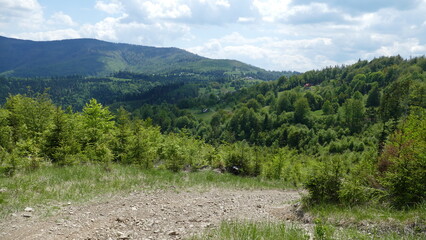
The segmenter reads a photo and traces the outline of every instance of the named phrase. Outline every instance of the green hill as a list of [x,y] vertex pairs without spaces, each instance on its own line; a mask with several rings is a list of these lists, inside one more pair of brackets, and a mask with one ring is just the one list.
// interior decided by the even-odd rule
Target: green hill
[[0,74],[5,76],[30,77],[67,76],[71,75],[94,76],[104,76],[121,71],[149,74],[158,74],[188,72],[202,73],[209,72],[215,72],[221,74],[237,74],[241,76],[252,76],[264,80],[273,80],[284,73],[271,72],[234,60],[214,60],[199,56],[178,48],[160,48],[118,43],[113,43],[92,39],[80,39],[53,41],[33,41],[8,38],[0,36]]

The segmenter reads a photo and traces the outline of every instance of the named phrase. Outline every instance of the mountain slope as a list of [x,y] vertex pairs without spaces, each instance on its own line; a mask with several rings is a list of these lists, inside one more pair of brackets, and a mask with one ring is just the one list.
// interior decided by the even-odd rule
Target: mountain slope
[[236,72],[240,74],[249,74],[251,73],[265,75],[266,78],[274,79],[277,75],[259,68],[233,60],[214,60],[202,57],[177,48],[162,48],[150,47],[127,44],[113,43],[92,39],[79,39],[41,42],[0,37],[0,74],[8,76],[28,77],[63,76],[69,75],[100,76],[120,71],[128,71],[148,74],[177,72],[182,71],[200,72],[219,71],[225,73]]

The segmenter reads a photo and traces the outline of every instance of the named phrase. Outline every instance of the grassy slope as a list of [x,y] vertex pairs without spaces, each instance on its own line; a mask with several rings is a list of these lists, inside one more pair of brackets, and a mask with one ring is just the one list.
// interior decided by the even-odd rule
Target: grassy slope
[[243,178],[228,174],[220,174],[210,171],[205,171],[193,173],[182,172],[178,173],[174,173],[164,170],[144,170],[137,166],[111,164],[106,171],[105,166],[97,165],[89,165],[58,167],[45,167],[29,172],[21,172],[11,177],[0,177],[0,218],[10,213],[29,205],[47,205],[51,202],[86,201],[98,196],[113,194],[130,192],[135,190],[166,189],[171,187],[176,188],[183,188],[196,187],[207,188],[212,186],[217,187],[240,189],[266,189],[270,188],[274,189],[286,187],[282,181],[268,181],[258,178]]
[[[36,206],[46,208],[46,214],[55,210],[56,203],[71,202],[84,202],[97,197],[109,196],[113,194],[124,194],[134,191],[161,189],[167,189],[182,190],[190,188],[194,188],[202,190],[214,187],[233,189],[282,189],[287,187],[286,183],[282,181],[265,180],[260,178],[244,178],[227,174],[220,174],[210,171],[204,171],[192,173],[185,172],[175,173],[163,170],[143,170],[139,167],[113,164],[109,166],[107,171],[103,165],[90,165],[59,167],[48,166],[29,172],[21,172],[12,177],[0,177],[0,219],[27,206]],[[321,205],[309,210],[314,220],[314,226],[313,233],[316,239],[422,239],[425,235],[425,224],[426,208],[424,204],[406,211],[399,211],[386,208],[374,208],[367,206],[360,206],[353,208],[346,206],[327,206]],[[219,228],[203,233],[192,239],[308,239],[307,232],[301,228],[284,223],[256,222],[225,222]]]

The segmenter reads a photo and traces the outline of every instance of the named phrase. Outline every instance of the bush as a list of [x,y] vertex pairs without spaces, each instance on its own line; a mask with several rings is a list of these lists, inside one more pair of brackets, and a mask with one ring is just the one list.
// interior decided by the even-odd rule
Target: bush
[[308,199],[308,203],[315,203],[330,202],[335,203],[339,202],[339,192],[341,188],[343,175],[342,162],[340,158],[331,157],[320,163],[318,167],[309,175],[307,180],[305,186],[309,193]]
[[270,156],[268,156],[268,160],[267,161],[264,165],[262,174],[267,178],[272,179],[285,179],[290,177],[292,168],[290,169],[293,162],[294,157],[297,156],[295,151],[294,150],[290,150],[286,148],[281,148],[278,152]]
[[314,224],[315,222],[314,233],[314,238],[320,240],[328,240],[333,239],[332,237],[334,233],[334,229],[330,226],[325,224],[319,219],[315,219]]
[[239,154],[240,153],[233,152],[227,156],[225,160],[226,162],[226,170],[231,173],[235,175],[248,175],[249,170],[247,162],[249,161],[243,153]]
[[288,132],[288,136],[287,140],[288,142],[288,146],[292,147],[293,148],[297,148],[301,149],[312,136],[309,136],[310,132],[308,128],[304,125],[298,125],[294,126],[290,126]]
[[101,142],[97,142],[94,144],[86,146],[85,152],[84,153],[86,156],[90,161],[106,163],[107,164],[111,162],[114,158],[114,156],[112,152],[107,143]]
[[159,155],[161,159],[165,161],[165,167],[170,170],[174,172],[177,172],[184,169],[185,164],[185,157],[184,152],[182,148],[179,144],[176,139],[172,138],[174,139],[170,139],[162,145],[159,149]]
[[379,189],[373,188],[360,179],[356,178],[357,179],[346,179],[342,182],[341,187],[338,193],[339,195],[339,201],[347,205],[358,205],[367,203],[373,201],[379,201],[383,198],[384,192]]
[[375,178],[376,164],[377,155],[375,151],[365,151],[362,155],[350,153],[346,158],[352,159],[350,161],[354,166],[350,167],[350,171],[349,173],[342,182],[341,188],[339,191],[339,201],[344,204],[349,205],[356,205],[369,203],[373,202],[377,202],[382,200],[384,195],[384,191],[380,189]]
[[235,175],[252,176],[258,176],[262,171],[261,167],[262,167],[261,159],[253,148],[249,147],[246,142],[238,142],[228,147],[225,151],[224,158],[226,170],[231,173]]
[[406,121],[401,124],[398,129],[389,139],[379,160],[378,169],[380,173],[380,183],[388,192],[390,200],[395,207],[400,208],[416,204],[425,201],[426,197],[426,109],[413,109],[411,114]]

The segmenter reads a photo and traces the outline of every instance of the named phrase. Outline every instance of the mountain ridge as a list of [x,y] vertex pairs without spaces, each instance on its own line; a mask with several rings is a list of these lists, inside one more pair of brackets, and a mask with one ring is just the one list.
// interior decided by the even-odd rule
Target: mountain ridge
[[38,77],[74,75],[93,76],[105,76],[114,72],[125,71],[148,74],[160,74],[182,71],[193,71],[198,72],[219,71],[225,73],[237,72],[242,75],[253,73],[262,73],[270,76],[262,80],[272,80],[277,76],[269,71],[234,60],[224,59],[211,59],[194,54],[182,49],[171,47],[154,47],[122,43],[114,43],[90,38],[72,39],[49,41],[37,41],[17,39],[0,36],[0,75],[20,77]]

